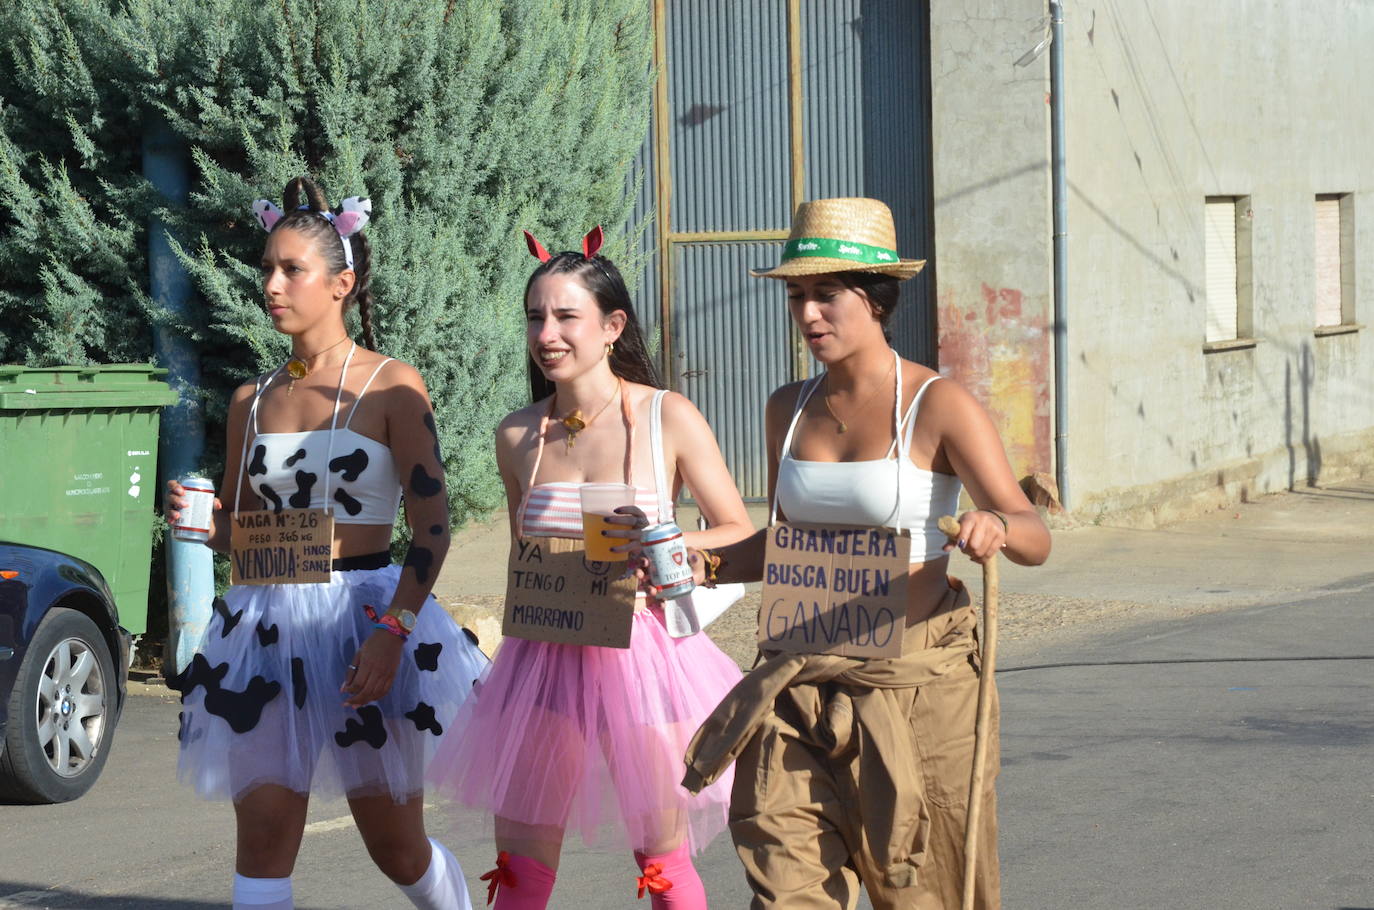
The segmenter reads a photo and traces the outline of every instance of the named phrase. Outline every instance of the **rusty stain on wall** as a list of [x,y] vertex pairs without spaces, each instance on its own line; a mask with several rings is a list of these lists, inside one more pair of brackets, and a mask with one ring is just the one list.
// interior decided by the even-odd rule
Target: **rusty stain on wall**
[[987,409],[999,431],[1016,477],[1052,470],[1051,444],[1050,371],[1051,350],[1048,328],[1040,307],[1023,307],[1023,292],[1017,288],[994,287],[983,282],[977,294],[960,294],[956,288],[942,288],[938,297],[939,364],[941,373],[961,383]]

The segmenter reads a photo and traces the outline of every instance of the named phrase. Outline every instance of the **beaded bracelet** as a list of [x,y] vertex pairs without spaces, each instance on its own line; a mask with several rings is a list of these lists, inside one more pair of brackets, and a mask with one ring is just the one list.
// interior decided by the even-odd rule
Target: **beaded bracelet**
[[723,561],[720,556],[707,549],[698,550],[703,558],[705,573],[703,587],[710,589],[717,587],[717,572]]
[[383,619],[389,619],[391,622],[382,621],[373,623],[373,628],[386,631],[404,640],[408,639],[409,635],[404,629],[400,627],[399,623],[393,616],[387,616]]

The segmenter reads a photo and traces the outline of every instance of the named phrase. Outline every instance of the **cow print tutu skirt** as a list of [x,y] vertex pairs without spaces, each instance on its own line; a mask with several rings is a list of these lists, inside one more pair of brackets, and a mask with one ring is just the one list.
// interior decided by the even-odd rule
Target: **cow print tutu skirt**
[[389,795],[398,802],[421,793],[427,761],[487,662],[471,637],[430,597],[405,645],[393,687],[383,699],[355,710],[346,706],[340,690],[358,646],[374,631],[363,607],[388,608],[401,570],[395,567],[334,572],[328,584],[236,586],[217,602],[203,642],[188,667],[168,684],[181,691],[179,778],[204,798],[237,800],[259,785],[273,784],[324,797]]

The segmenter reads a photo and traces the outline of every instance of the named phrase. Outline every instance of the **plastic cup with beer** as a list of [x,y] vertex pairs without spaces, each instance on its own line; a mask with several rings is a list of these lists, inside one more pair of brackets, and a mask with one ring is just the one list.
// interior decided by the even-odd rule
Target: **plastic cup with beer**
[[630,485],[617,483],[585,484],[580,488],[583,530],[587,559],[599,561],[626,561],[629,554],[612,552],[612,548],[627,543],[624,537],[607,537],[602,532],[609,529],[622,530],[627,526],[607,521],[618,507],[634,505],[636,497],[636,488]]

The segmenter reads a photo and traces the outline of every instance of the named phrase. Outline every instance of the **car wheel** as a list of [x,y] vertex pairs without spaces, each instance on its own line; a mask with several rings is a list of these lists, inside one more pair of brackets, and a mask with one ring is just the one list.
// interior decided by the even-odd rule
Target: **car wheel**
[[26,651],[11,696],[4,754],[0,758],[0,795],[25,802],[50,803],[71,800],[85,793],[97,779],[108,755],[117,716],[118,680],[108,645],[93,620],[76,610],[54,607],[41,622]]

